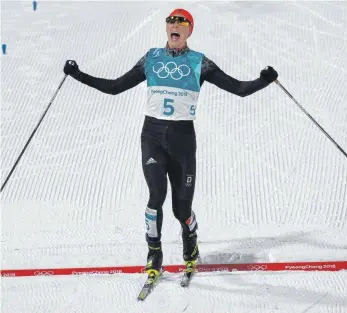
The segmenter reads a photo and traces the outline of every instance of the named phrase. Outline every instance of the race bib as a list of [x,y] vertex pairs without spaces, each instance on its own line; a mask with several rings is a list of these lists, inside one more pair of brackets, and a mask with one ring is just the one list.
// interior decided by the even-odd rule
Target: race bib
[[194,120],[196,117],[197,104],[200,90],[200,79],[202,56],[201,54],[190,50],[185,56],[172,57],[167,55],[164,49],[151,49],[146,62],[145,71],[148,89],[147,96],[147,101],[144,114],[150,116],[160,119],[171,120]]
[[170,120],[194,120],[196,116],[197,103],[199,95],[199,93],[177,88],[167,87],[149,87],[148,90],[147,103],[145,111],[145,115],[151,116],[156,118]]

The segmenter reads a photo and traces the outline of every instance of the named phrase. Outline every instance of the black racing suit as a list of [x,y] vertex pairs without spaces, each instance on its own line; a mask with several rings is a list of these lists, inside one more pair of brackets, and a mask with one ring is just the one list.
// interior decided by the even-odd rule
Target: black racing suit
[[[156,213],[156,228],[155,236],[146,234],[146,240],[150,243],[160,243],[163,213],[162,208],[167,192],[167,175],[169,178],[172,191],[172,206],[175,217],[179,220],[185,233],[193,233],[198,227],[192,207],[195,183],[196,169],[196,139],[193,121],[176,121],[160,120],[146,115],[141,136],[142,163],[144,175],[149,189],[149,199],[146,210],[151,210]],[[202,63],[200,85],[207,81],[222,89],[239,96],[244,97],[262,89],[270,84],[260,78],[250,81],[240,81],[226,74],[213,62],[204,56]],[[146,54],[137,63],[132,69],[117,79],[107,79],[97,78],[81,72],[74,76],[79,81],[102,92],[115,95],[127,90],[146,80],[145,70]],[[189,48],[179,51],[166,48],[167,52],[174,56],[189,52]]]

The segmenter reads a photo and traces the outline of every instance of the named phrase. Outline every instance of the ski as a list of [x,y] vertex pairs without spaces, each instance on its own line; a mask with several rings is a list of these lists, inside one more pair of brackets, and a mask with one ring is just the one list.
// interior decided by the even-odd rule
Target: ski
[[188,262],[187,263],[186,268],[182,279],[181,282],[181,287],[188,287],[193,276],[196,270],[195,268],[196,266],[195,264]]
[[194,273],[192,272],[185,272],[183,277],[181,281],[181,287],[188,287],[192,278],[192,277]]
[[157,273],[153,271],[148,274],[148,277],[141,290],[139,294],[137,299],[138,301],[142,301],[146,299],[147,297],[151,292],[157,283],[162,273],[162,271],[161,271],[158,273]]

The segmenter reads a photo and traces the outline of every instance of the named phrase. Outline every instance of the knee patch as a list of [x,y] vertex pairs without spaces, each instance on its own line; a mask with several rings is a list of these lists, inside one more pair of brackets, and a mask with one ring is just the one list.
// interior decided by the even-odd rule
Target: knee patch
[[188,228],[190,232],[192,232],[196,230],[197,228],[197,223],[195,215],[195,214],[192,210],[191,215],[185,222],[186,227]]
[[146,235],[151,239],[160,239],[160,231],[158,227],[159,218],[158,218],[161,212],[159,212],[156,210],[151,209],[148,207],[146,207],[145,215],[146,231]]

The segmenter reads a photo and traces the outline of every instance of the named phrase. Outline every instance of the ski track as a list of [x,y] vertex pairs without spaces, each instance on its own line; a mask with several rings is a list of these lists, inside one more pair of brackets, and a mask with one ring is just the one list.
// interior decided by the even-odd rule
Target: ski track
[[[197,156],[197,178],[194,207],[199,224],[200,250],[205,263],[347,260],[347,163],[345,157],[276,84],[246,98],[239,98],[206,83],[201,90],[196,123],[198,145]],[[1,268],[42,268],[132,265],[144,264],[146,255],[144,209],[149,198],[141,166],[140,135],[143,119],[142,110],[147,97],[145,83],[114,97],[85,86],[68,77],[65,82],[2,194],[1,205]],[[62,70],[66,59],[75,59],[83,71],[98,77],[115,78],[130,70],[149,48],[165,45],[164,17],[173,9],[172,3],[108,2],[39,2],[37,11],[33,12],[31,2],[4,1],[2,5],[2,43],[7,43],[7,55],[1,57],[2,92],[1,111],[1,178],[3,182],[47,106],[64,74]],[[347,7],[338,2],[292,2],[284,3],[236,2],[189,2],[184,5],[195,17],[195,29],[189,43],[192,48],[203,52],[230,75],[242,80],[255,79],[263,67],[272,65],[280,72],[279,81],[343,148],[347,151],[347,31]],[[12,278],[2,278],[2,309],[4,313],[59,312],[264,312],[326,313],[347,311],[347,273],[240,273],[199,273],[187,290],[179,287],[180,275],[167,274],[147,301],[140,303],[134,301],[145,279],[144,275]],[[164,208],[163,236],[164,264],[182,263],[180,228],[171,212],[170,185]],[[212,15],[217,17],[211,22],[207,22]]]
[[[98,310],[105,312],[153,312],[154,304],[156,311],[175,312],[231,312],[236,310],[239,312],[344,312],[347,306],[346,297],[346,273],[299,273],[288,275],[284,273],[276,274],[261,273],[213,274],[204,273],[194,277],[188,289],[181,288],[179,284],[179,276],[175,274],[165,274],[155,289],[146,301],[137,303],[136,298],[144,279],[143,275],[139,274],[129,275],[117,274],[117,278],[107,275],[100,277],[93,276],[63,277],[58,278],[46,277],[36,277],[30,280],[22,278],[10,279],[3,287],[3,293],[5,297],[5,308],[15,312],[26,312],[30,313],[43,312],[94,312]],[[14,301],[19,295],[23,296],[23,301]],[[314,282],[313,287],[309,284]]]

